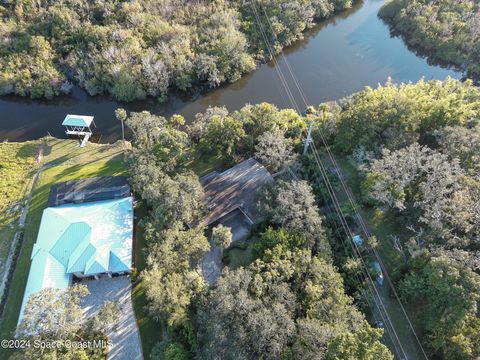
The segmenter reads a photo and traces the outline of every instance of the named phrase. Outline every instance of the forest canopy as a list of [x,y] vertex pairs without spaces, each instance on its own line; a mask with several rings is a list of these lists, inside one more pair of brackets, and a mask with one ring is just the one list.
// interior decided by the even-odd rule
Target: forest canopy
[[[375,89],[368,88],[336,103],[327,104],[319,108],[320,120],[319,131],[327,135],[329,144],[349,159],[361,181],[360,194],[365,209],[372,210],[377,219],[382,219],[395,229],[393,235],[402,237],[400,250],[405,259],[393,271],[394,282],[404,303],[412,309],[410,314],[429,357],[447,359],[478,359],[480,351],[478,308],[479,292],[478,253],[480,246],[480,179],[479,175],[480,133],[480,91],[472,82],[447,79],[403,84],[388,83]],[[379,238],[384,243],[388,240]]]
[[351,0],[260,0],[248,3],[238,0],[195,1],[187,0],[68,0],[50,1],[8,0],[0,4],[0,95],[13,94],[35,98],[49,98],[70,91],[73,82],[77,83],[91,95],[110,94],[117,100],[128,102],[149,96],[163,99],[170,89],[186,91],[197,85],[211,87],[238,80],[243,74],[254,69],[256,59],[263,61],[271,56],[265,49],[265,41],[261,35],[260,28],[275,42],[273,51],[279,51],[285,46],[302,37],[302,32],[313,24],[316,19],[331,16],[334,12],[351,6]]
[[480,80],[480,3],[475,0],[445,0],[441,1],[419,0],[390,0],[384,5],[379,14],[381,18],[390,23],[394,31],[404,36],[407,43],[414,48],[427,55],[433,61],[452,66],[466,72],[468,76],[476,80]]

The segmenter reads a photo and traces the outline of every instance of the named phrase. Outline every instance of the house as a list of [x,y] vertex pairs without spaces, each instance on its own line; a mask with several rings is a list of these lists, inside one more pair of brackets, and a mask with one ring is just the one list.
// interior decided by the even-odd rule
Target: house
[[207,213],[202,222],[206,225],[211,225],[215,223],[219,223],[232,228],[232,233],[235,237],[237,230],[243,233],[245,228],[261,220],[262,216],[257,210],[255,197],[258,190],[268,183],[275,181],[266,168],[254,159],[250,158],[221,173],[212,172],[199,179],[204,189],[205,195],[204,201],[207,209]]
[[[233,242],[248,236],[252,225],[258,222],[263,218],[256,208],[256,193],[262,187],[274,181],[267,169],[254,159],[250,158],[221,173],[212,172],[199,179],[205,191],[204,202],[208,211],[201,223],[207,226],[213,226],[221,224],[231,229]],[[210,250],[205,256],[202,262],[202,269],[203,275],[208,284],[212,284],[217,280],[221,273],[222,266],[221,262],[222,252],[220,248],[212,245]]]
[[48,207],[43,212],[36,242],[32,250],[30,270],[22,304],[19,321],[21,321],[25,305],[31,295],[46,288],[65,289],[71,285],[74,278],[92,277],[97,278],[101,275],[124,274],[130,272],[132,266],[133,200],[129,186],[125,177],[107,177],[80,180],[57,184],[52,187],[49,198]]

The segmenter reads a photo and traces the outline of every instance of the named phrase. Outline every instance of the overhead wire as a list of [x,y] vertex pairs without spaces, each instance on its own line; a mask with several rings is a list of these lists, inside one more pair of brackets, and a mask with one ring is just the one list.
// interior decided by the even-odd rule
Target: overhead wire
[[[284,76],[277,60],[276,59],[269,42],[268,37],[262,24],[254,1],[252,1],[252,10],[268,51],[273,61],[278,74],[284,88],[292,104],[300,114],[300,110]],[[372,288],[375,290],[377,297],[372,296],[386,325],[390,327],[396,340],[392,342],[396,348],[397,353],[399,353],[396,343],[397,341],[399,345],[404,356],[406,356],[405,352],[383,302],[376,288],[366,265],[357,247],[354,251],[358,259],[360,259],[363,265],[363,269],[366,273],[371,283]],[[329,194],[332,199],[336,196],[333,188],[331,185],[318,153],[314,152],[314,156],[318,166],[321,171],[322,177],[327,187]],[[344,215],[341,209],[337,199],[334,200],[335,209],[346,234],[348,234],[352,239],[352,234],[349,228]],[[285,64],[305,105],[308,106],[308,102],[295,76],[287,59],[285,58]],[[273,35],[276,36],[269,18],[264,8],[262,9],[268,22]],[[356,245],[352,240],[351,245],[356,247]],[[380,303],[376,300],[380,300]]]
[[[419,338],[407,313],[401,301],[397,291],[379,254],[375,247],[371,247],[372,250],[383,271],[388,282],[394,293],[394,295],[399,304],[403,314],[425,358],[428,358]],[[341,173],[337,171],[337,175],[340,181],[350,203],[355,213],[356,218],[367,240],[372,236],[367,227],[362,216],[361,215],[358,210],[358,206],[348,186],[345,182]],[[286,57],[284,57],[285,64],[305,106],[305,108],[309,106],[309,102],[298,81]],[[340,169],[335,158],[331,152],[327,143],[320,129],[319,131],[322,141],[332,164],[336,169]],[[260,5],[269,24],[271,33],[276,37],[276,34],[264,7]],[[314,142],[312,138],[312,146]]]

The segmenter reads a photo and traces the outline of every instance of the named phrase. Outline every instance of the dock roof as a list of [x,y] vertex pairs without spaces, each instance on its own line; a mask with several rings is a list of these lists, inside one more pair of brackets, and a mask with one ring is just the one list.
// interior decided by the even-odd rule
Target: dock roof
[[77,115],[68,114],[62,123],[63,126],[68,126],[85,127],[89,127],[93,121],[94,117],[93,116]]

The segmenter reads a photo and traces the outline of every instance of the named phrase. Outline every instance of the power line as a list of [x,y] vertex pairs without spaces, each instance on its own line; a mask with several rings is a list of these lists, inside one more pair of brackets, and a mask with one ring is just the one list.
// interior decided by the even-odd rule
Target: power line
[[[268,42],[267,37],[258,15],[254,0],[252,2],[252,9],[262,34],[262,36],[276,66],[283,85],[292,103],[296,107],[296,111],[300,112],[297,104],[290,90],[283,74],[275,58]],[[385,272],[388,281],[393,290],[398,301],[412,331],[425,357],[427,357],[423,348],[407,314],[389,277],[385,267],[376,249],[372,248],[377,259]],[[345,183],[341,175],[337,170],[337,175],[339,178],[343,188],[356,214],[357,222],[359,221],[367,239],[367,240],[371,237],[365,224],[363,219],[359,213],[351,193]],[[286,57],[283,58],[293,80],[306,107],[308,106],[308,101],[298,82]],[[325,170],[312,139],[312,146],[317,164],[322,171],[323,168],[322,176],[327,186],[331,186],[328,176],[324,176]],[[337,169],[340,169],[328,147],[321,131],[319,131],[332,163]],[[343,218],[342,225],[345,220],[344,215],[340,208],[334,192],[331,195],[328,189],[330,196],[334,195],[337,203],[335,207],[338,208],[337,214]],[[266,12],[264,8],[260,5],[262,8],[272,33],[277,40],[275,32]],[[392,329],[398,341],[400,346],[402,346],[391,321],[389,317],[387,318],[392,326]],[[374,284],[373,287],[376,291],[380,301],[382,301]],[[351,233],[347,223],[348,232],[351,236]],[[383,302],[380,303],[386,312]],[[351,242],[357,247],[356,243],[352,240]],[[306,142],[309,140],[308,134]],[[402,347],[402,352],[405,354]],[[367,268],[368,275],[370,275]],[[361,255],[359,254],[362,261]]]
[[[276,66],[279,77],[290,100],[298,112],[301,112],[291,92],[287,82],[275,57],[269,43],[264,29],[259,17],[255,4],[252,1],[252,8],[253,12],[266,46]],[[386,311],[385,307],[371,278],[367,268],[362,257],[361,261],[363,265],[363,270],[369,279],[373,289],[378,293],[376,298],[372,292],[372,297],[374,300],[386,325],[390,324],[391,328],[395,335],[395,336],[404,355],[405,354],[392,323]],[[335,208],[346,233],[352,235],[337,200]],[[285,58],[285,62],[304,101],[306,101],[304,96],[287,60]],[[330,183],[323,168],[322,175],[326,184],[331,187]],[[316,154],[316,158],[317,164],[322,162]],[[335,195],[332,187],[329,191],[330,195]],[[398,353],[399,353],[397,346],[395,345],[395,341],[392,341]],[[354,249],[354,253],[359,254],[358,249]],[[381,306],[378,303],[377,298],[380,300]],[[275,37],[275,33],[272,31]],[[387,322],[385,316],[388,320]],[[265,10],[263,9],[265,14]],[[267,19],[269,21],[268,16]],[[369,288],[370,292],[371,288]]]
[[[322,176],[327,186],[328,191],[332,200],[333,200],[335,209],[344,229],[346,232],[355,257],[361,262],[363,274],[368,281],[369,289],[376,306],[379,311],[385,326],[390,327],[390,331],[387,332],[391,339],[397,353],[398,354],[403,354],[406,358],[406,355],[390,317],[380,296],[366,264],[357,245],[353,240],[353,235],[349,227],[344,214],[341,208],[340,204],[329,179],[324,165],[319,156],[318,152],[314,151],[313,154],[318,167],[321,171]],[[313,141],[312,143],[312,150],[315,150]],[[394,338],[389,332],[393,332]],[[400,347],[401,353],[399,350]]]

